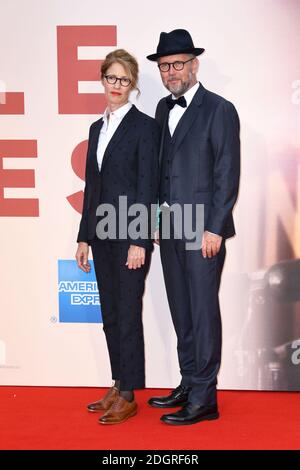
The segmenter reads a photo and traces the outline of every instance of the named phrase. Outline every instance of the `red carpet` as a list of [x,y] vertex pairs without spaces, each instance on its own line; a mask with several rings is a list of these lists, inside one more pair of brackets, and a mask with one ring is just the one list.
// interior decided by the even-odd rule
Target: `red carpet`
[[219,405],[221,418],[216,421],[199,423],[191,426],[173,427],[160,423],[159,418],[164,411],[150,408],[145,401],[152,395],[166,394],[166,390],[146,390],[137,392],[136,397],[139,407],[138,415],[122,424],[104,427],[97,423],[98,415],[85,412],[85,405],[101,396],[106,389],[84,388],[4,387],[0,388],[0,449],[136,449],[185,449],[300,449],[300,410],[299,395],[295,393],[228,391],[219,393]]

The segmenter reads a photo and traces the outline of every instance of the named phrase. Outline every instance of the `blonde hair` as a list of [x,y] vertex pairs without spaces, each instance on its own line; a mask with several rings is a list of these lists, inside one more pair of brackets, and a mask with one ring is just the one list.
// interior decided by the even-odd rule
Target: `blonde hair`
[[138,87],[138,80],[139,68],[137,60],[130,53],[123,49],[117,49],[106,55],[105,59],[101,65],[101,79],[105,75],[110,66],[116,62],[123,66],[131,81],[131,85],[132,89],[138,90],[138,96],[140,95],[140,91]]

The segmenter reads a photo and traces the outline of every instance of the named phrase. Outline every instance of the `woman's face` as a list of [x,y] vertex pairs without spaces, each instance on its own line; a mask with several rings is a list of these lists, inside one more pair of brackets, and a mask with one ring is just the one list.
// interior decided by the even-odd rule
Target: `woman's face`
[[123,86],[119,79],[113,84],[108,83],[107,79],[105,76],[111,79],[115,78],[124,79],[125,85],[130,79],[123,66],[116,62],[110,66],[105,74],[106,75],[102,77],[101,81],[104,87],[106,99],[109,107],[116,109],[122,106],[128,102],[129,96],[132,89],[132,85],[127,86]]

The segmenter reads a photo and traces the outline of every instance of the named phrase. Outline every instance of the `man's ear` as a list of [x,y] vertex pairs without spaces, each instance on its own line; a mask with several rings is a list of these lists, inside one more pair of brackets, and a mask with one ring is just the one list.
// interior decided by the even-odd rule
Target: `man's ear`
[[193,72],[196,74],[198,72],[200,63],[198,58],[196,57],[193,62]]

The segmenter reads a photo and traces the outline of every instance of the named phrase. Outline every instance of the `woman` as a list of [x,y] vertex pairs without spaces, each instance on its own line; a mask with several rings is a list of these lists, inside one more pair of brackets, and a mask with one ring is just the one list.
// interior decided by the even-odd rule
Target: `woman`
[[[142,203],[150,211],[150,205],[156,203],[158,186],[158,152],[159,130],[155,120],[142,113],[128,101],[131,90],[137,90],[138,74],[138,64],[134,57],[121,48],[107,55],[101,67],[101,79],[105,92],[107,107],[102,118],[92,124],[90,128],[86,167],[86,181],[82,217],[77,240],[78,244],[76,255],[77,264],[84,272],[90,272],[90,266],[88,262],[89,244],[92,250],[98,287],[100,292],[103,323],[109,354],[112,373],[113,385],[102,399],[87,406],[88,410],[94,412],[105,412],[98,421],[102,424],[115,424],[123,422],[137,413],[137,405],[134,398],[134,390],[145,387],[144,366],[144,346],[142,320],[142,299],[146,274],[148,272],[153,244],[150,236],[135,238],[130,231],[130,223],[126,219],[124,236],[124,210],[119,213],[121,206],[119,196],[127,197],[128,208],[134,203]],[[114,218],[107,222],[107,203],[116,215],[116,227],[110,224]],[[99,205],[100,212],[96,212]]]

